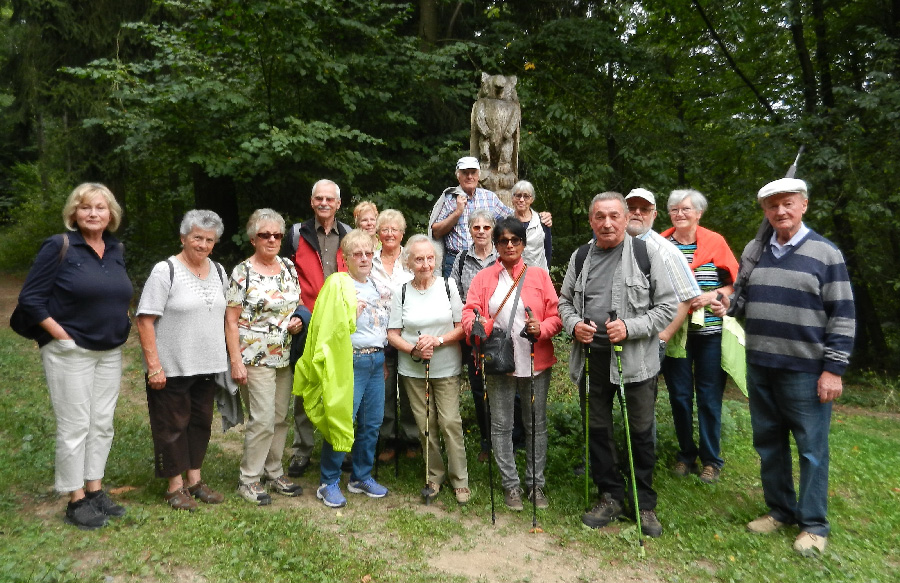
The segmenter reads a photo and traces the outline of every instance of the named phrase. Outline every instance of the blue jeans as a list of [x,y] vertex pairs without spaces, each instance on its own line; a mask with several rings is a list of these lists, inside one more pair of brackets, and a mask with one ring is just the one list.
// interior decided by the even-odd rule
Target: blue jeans
[[[829,437],[832,403],[820,403],[817,393],[818,374],[792,371],[759,366],[748,363],[748,388],[754,446],[761,459],[761,478],[765,501],[775,519],[788,524],[798,523],[801,530],[820,536],[828,536],[830,529],[827,516],[829,461]],[[792,433],[796,442],[800,465],[799,499],[795,492],[789,438]]]
[[[679,445],[677,460],[692,466],[698,457],[704,466],[708,465],[720,468],[725,464],[721,456],[721,413],[726,374],[721,365],[721,334],[688,334],[686,346],[687,358],[666,358],[663,364],[663,371],[667,386],[675,430]],[[693,436],[693,408],[696,391],[699,444],[695,444]]]
[[[353,359],[354,384],[353,417],[356,421],[355,436],[351,454],[352,464],[351,481],[364,481],[370,478],[374,462],[375,449],[384,413],[384,351],[380,351],[369,354],[354,354]],[[345,456],[343,452],[335,451],[330,443],[323,441],[320,468],[321,484],[335,484],[339,482],[341,473],[341,464]]]
[[455,252],[450,250],[445,247],[444,252],[442,263],[442,277],[447,278],[451,275],[452,267],[459,252]]

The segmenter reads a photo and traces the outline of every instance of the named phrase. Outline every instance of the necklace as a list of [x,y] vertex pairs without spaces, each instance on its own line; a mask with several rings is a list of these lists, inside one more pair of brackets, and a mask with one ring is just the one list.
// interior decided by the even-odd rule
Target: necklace
[[207,263],[204,261],[198,265],[191,264],[186,255],[182,251],[177,257],[190,273],[200,279],[202,279],[202,274],[203,268]]
[[431,277],[423,286],[420,290],[415,281],[412,282],[412,287],[421,295],[425,295],[429,288],[431,281]]

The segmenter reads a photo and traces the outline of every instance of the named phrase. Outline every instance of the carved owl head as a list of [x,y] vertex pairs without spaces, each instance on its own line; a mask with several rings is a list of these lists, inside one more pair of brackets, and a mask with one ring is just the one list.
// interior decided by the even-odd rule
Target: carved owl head
[[479,93],[479,98],[497,99],[518,102],[518,97],[515,87],[517,83],[517,76],[489,75],[483,71],[481,81],[481,85]]

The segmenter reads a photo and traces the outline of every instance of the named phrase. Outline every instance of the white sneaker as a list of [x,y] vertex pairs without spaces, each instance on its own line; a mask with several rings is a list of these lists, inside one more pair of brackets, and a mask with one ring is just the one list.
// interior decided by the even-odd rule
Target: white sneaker
[[271,502],[271,497],[265,490],[259,481],[248,484],[240,484],[237,489],[238,494],[247,500],[259,506],[269,505]]

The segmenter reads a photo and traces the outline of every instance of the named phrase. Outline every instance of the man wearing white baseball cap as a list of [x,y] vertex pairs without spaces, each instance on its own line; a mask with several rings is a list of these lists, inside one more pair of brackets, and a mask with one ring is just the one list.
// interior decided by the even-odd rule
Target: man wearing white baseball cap
[[[443,257],[442,276],[448,277],[455,259],[460,252],[468,249],[472,243],[469,232],[468,218],[473,211],[483,208],[493,215],[495,222],[512,214],[513,210],[502,202],[494,192],[478,187],[480,176],[480,164],[477,158],[470,156],[460,157],[456,164],[456,175],[459,185],[445,189],[435,205],[429,221],[429,234],[436,240],[443,243],[444,250]],[[552,218],[549,212],[539,212],[541,223],[549,227],[552,225]]]
[[[855,336],[855,308],[848,272],[841,252],[829,241],[806,226],[801,220],[808,207],[808,193],[805,181],[786,177],[764,185],[757,197],[774,232],[749,276],[745,308],[747,375],[754,446],[761,458],[761,480],[768,513],[747,524],[751,532],[766,534],[796,523],[800,531],[792,548],[804,556],[823,552],[830,530],[827,514],[829,460],[829,432],[833,400],[842,394],[842,375],[847,367]],[[789,435],[794,434],[800,465],[799,496],[794,489]],[[723,305],[715,308],[724,313]]]
[[672,323],[659,334],[661,345],[661,359],[665,352],[665,346],[676,330],[681,326],[689,311],[691,300],[700,295],[701,290],[685,257],[672,243],[655,232],[652,227],[657,216],[655,197],[653,193],[643,188],[634,188],[625,198],[627,209],[627,232],[634,237],[641,239],[660,251],[669,279],[674,287],[679,304],[676,316]]

